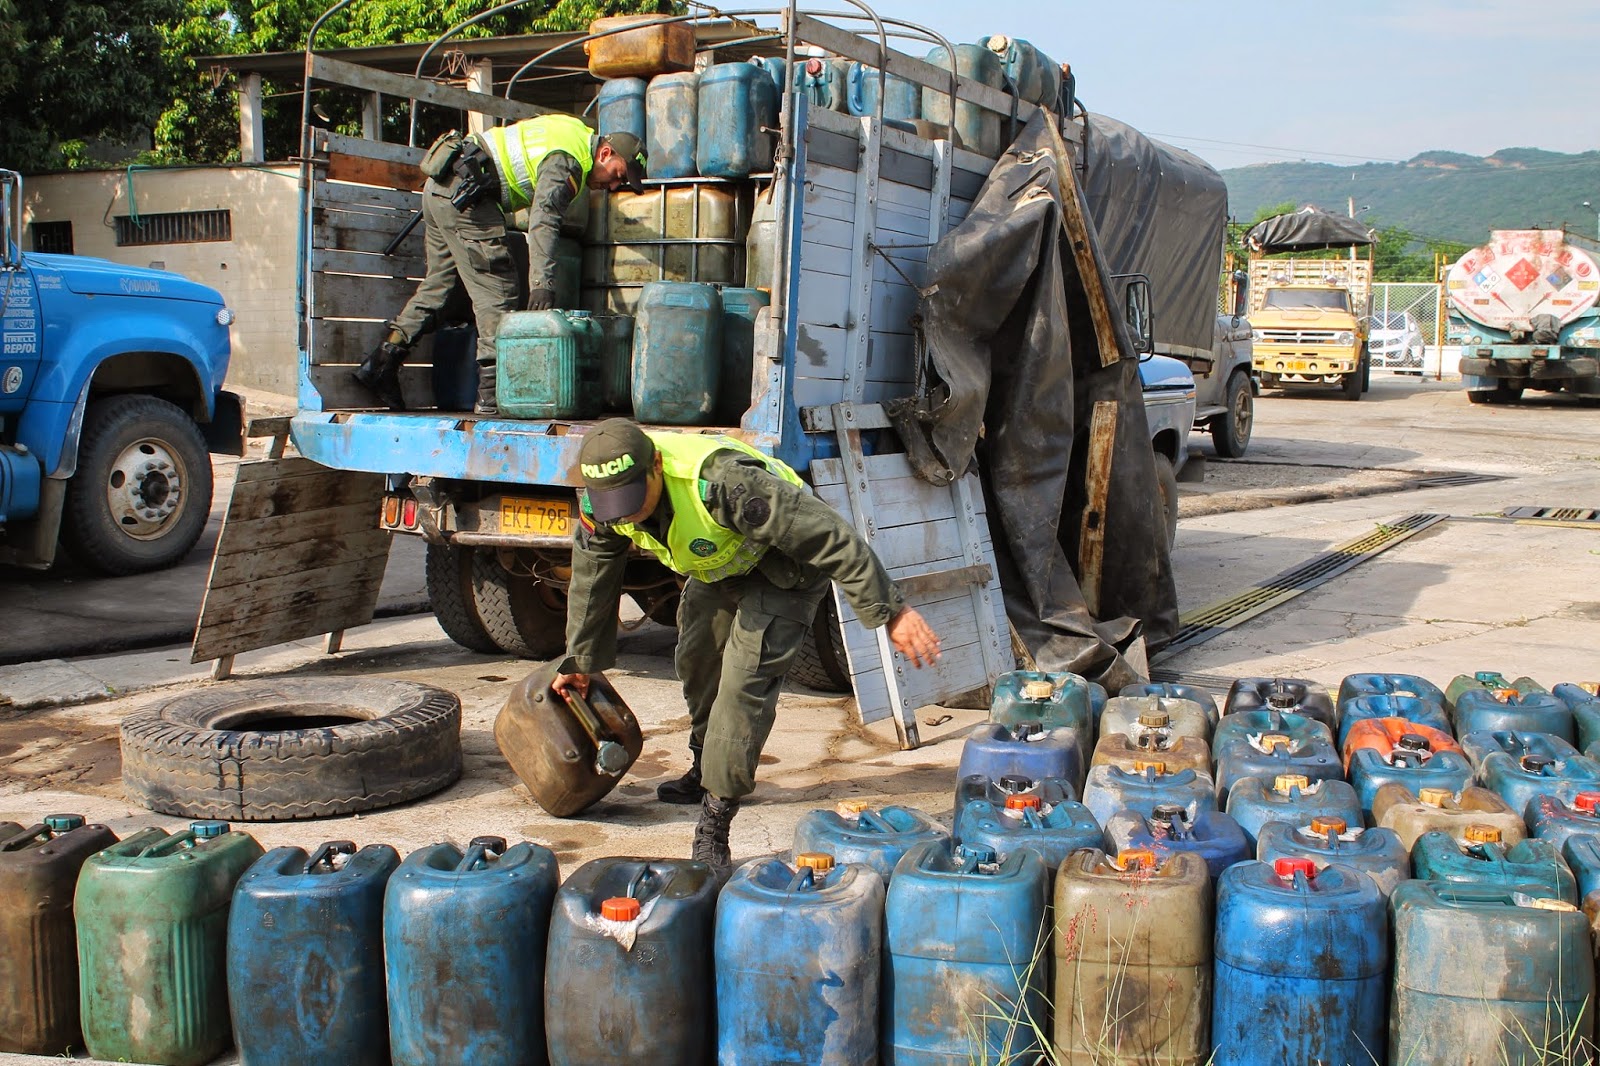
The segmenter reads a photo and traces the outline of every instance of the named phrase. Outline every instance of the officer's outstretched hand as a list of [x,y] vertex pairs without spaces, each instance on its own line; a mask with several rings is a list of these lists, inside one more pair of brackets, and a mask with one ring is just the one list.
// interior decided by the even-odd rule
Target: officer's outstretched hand
[[888,635],[895,648],[912,661],[918,668],[936,663],[940,656],[940,641],[935,632],[915,609],[906,606],[887,624]]
[[559,693],[563,695],[575,694],[587,698],[590,684],[590,676],[586,673],[558,673],[552,683],[552,687]]

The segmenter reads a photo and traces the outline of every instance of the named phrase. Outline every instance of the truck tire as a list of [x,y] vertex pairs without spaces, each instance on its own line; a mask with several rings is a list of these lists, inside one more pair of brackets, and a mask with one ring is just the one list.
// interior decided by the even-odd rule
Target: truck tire
[[1170,551],[1175,544],[1178,523],[1179,499],[1179,489],[1174,465],[1171,459],[1160,453],[1155,453],[1155,460],[1158,490],[1162,507],[1167,536],[1167,543]]
[[1499,381],[1493,389],[1467,392],[1469,402],[1480,404],[1493,404],[1497,405],[1517,403],[1522,399],[1524,388],[1510,385],[1503,381]]
[[177,405],[149,395],[128,394],[91,401],[85,412],[76,473],[67,485],[61,539],[78,562],[92,570],[115,577],[173,566],[193,548],[209,519],[214,479],[206,443],[194,421]]
[[125,718],[120,728],[123,784],[129,798],[154,811],[179,816],[247,821],[283,821],[345,814],[390,806],[434,793],[455,782],[461,774],[460,700],[451,692],[415,682],[343,677],[243,681],[186,692]]
[[432,610],[441,628],[451,640],[470,651],[486,654],[499,654],[501,649],[485,629],[474,604],[472,580],[472,552],[448,545],[429,543],[426,550],[425,581]]
[[1342,376],[1341,387],[1343,399],[1350,401],[1360,401],[1362,394],[1362,375],[1359,369]]
[[471,578],[474,606],[486,632],[503,653],[517,657],[543,661],[559,656],[565,647],[566,606],[547,601],[549,590],[534,578],[512,574],[502,566],[495,550],[472,551]]
[[848,693],[852,691],[851,677],[835,603],[831,591],[819,603],[813,624],[803,645],[788,674],[788,678],[814,691],[826,693]]
[[1363,356],[1360,365],[1361,387],[1361,393],[1370,392],[1371,366],[1370,356]]
[[1234,374],[1228,383],[1227,400],[1227,411],[1210,419],[1209,429],[1218,455],[1227,458],[1239,458],[1245,454],[1250,440],[1253,423],[1253,391],[1248,371],[1241,371]]

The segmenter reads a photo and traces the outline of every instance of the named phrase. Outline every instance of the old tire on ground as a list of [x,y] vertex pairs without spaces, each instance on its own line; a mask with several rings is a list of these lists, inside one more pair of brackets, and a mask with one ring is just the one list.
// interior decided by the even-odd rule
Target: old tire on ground
[[852,691],[850,672],[835,603],[831,590],[820,602],[810,631],[788,674],[789,679],[815,691],[827,693],[848,693]]
[[551,591],[532,577],[513,574],[501,565],[496,550],[476,550],[471,553],[471,580],[474,606],[485,631],[502,652],[521,658],[546,660],[559,656],[565,647],[566,612],[564,603],[558,606],[547,597]]
[[431,608],[442,629],[451,640],[468,650],[485,654],[499,654],[501,649],[483,626],[473,599],[471,550],[440,544],[429,543],[426,550],[425,577]]
[[1239,458],[1245,454],[1250,440],[1253,423],[1253,392],[1249,372],[1237,372],[1230,380],[1227,392],[1227,410],[1211,419],[1209,429],[1218,455],[1227,458]]
[[1167,543],[1170,550],[1175,543],[1178,522],[1179,500],[1179,489],[1174,465],[1171,459],[1157,452],[1154,457],[1156,467],[1157,483],[1167,535]]
[[245,821],[281,821],[339,815],[390,806],[434,793],[458,780],[461,772],[460,701],[452,692],[413,682],[344,677],[247,681],[187,692],[126,718],[121,725],[122,778],[129,798],[155,811],[172,815]]
[[153,396],[130,394],[94,400],[85,411],[76,475],[68,482],[61,538],[80,564],[106,575],[126,575],[164,568],[177,562],[192,549],[209,519],[214,479],[206,443],[194,421],[178,406]]

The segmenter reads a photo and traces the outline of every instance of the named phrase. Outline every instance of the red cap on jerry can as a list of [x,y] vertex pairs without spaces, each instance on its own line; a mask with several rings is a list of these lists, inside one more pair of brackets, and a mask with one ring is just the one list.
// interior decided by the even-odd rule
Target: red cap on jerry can
[[1573,802],[1574,809],[1590,814],[1594,814],[1600,811],[1600,792],[1590,791],[1576,793]]
[[640,915],[641,906],[637,899],[629,897],[618,897],[604,900],[601,905],[601,914],[603,919],[620,922],[627,922],[635,919]]
[[1296,873],[1303,873],[1308,880],[1315,879],[1317,868],[1315,862],[1309,858],[1297,857],[1282,857],[1275,860],[1273,866],[1275,875],[1284,880],[1292,880]]
[[1005,806],[1007,810],[1039,809],[1042,805],[1039,795],[1024,794],[1026,795],[1010,795],[1006,797]]

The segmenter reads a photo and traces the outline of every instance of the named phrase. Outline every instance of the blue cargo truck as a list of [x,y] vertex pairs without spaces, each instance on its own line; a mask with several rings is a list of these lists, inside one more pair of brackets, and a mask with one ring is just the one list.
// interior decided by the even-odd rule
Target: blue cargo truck
[[[930,248],[965,218],[996,160],[877,114],[853,115],[784,96],[775,171],[752,179],[650,179],[632,212],[665,228],[670,207],[688,200],[699,224],[688,240],[704,264],[734,264],[734,273],[697,279],[769,289],[772,304],[756,318],[754,366],[736,420],[686,431],[733,435],[795,468],[868,539],[909,597],[944,637],[945,654],[936,668],[915,670],[896,656],[883,633],[862,628],[842,599],[827,599],[795,677],[813,686],[855,691],[863,721],[892,718],[906,747],[917,744],[916,708],[986,687],[1015,663],[981,478],[973,469],[928,479],[899,445],[884,405],[923,384],[915,322]],[[415,348],[400,377],[406,412],[382,412],[350,375],[422,276],[422,240],[405,226],[419,203],[421,149],[307,127],[303,176],[300,409],[286,429],[302,459],[336,476],[315,493],[350,503],[375,484],[366,523],[427,541],[427,584],[435,613],[447,634],[466,648],[541,658],[562,651],[575,503],[574,459],[589,422],[474,417],[441,405],[447,366],[471,346],[447,330]],[[963,78],[837,25],[790,8],[776,46],[740,23],[700,25],[698,42],[725,62],[810,47],[887,72],[1002,121],[1027,122],[1039,107]],[[295,586],[341,604],[327,610],[298,601],[302,627],[264,617],[256,629],[280,641],[370,619],[380,561],[361,570],[332,537],[311,544],[286,515],[283,535],[257,546],[285,572],[321,569],[370,586],[370,595]],[[457,123],[513,121],[545,111],[538,104],[372,69],[307,50],[308,86],[406,98],[457,111]],[[600,312],[624,305],[650,277],[667,278],[662,232],[628,243],[603,231],[608,206],[598,195],[590,209],[582,306]],[[1182,464],[1194,415],[1194,380],[1180,363],[1152,366],[1158,443],[1172,468]],[[673,621],[679,581],[655,561],[641,556],[630,567],[625,589],[647,617]],[[1106,550],[1102,525],[1085,522],[1080,580],[1092,607]],[[194,657],[216,659],[266,642],[211,640],[203,613]],[[1046,115],[1068,153],[1081,146],[1083,118]],[[1101,339],[1118,336],[1116,298],[1101,291],[1096,323]],[[646,274],[596,276],[590,258],[646,264]],[[1092,268],[1092,241],[1080,230],[1074,246],[1081,266]],[[937,43],[930,33],[900,23],[890,34]],[[338,516],[319,511],[317,530],[324,535]],[[1119,358],[1115,341],[1100,356],[1109,367]],[[231,549],[226,525],[218,555]]]
[[168,567],[192,549],[209,516],[213,483],[209,450],[242,454],[242,404],[222,388],[229,364],[231,312],[216,291],[169,272],[128,267],[95,258],[23,252],[22,176],[0,169],[0,432],[0,563],[47,569],[64,542],[80,565],[106,574],[126,574]]

